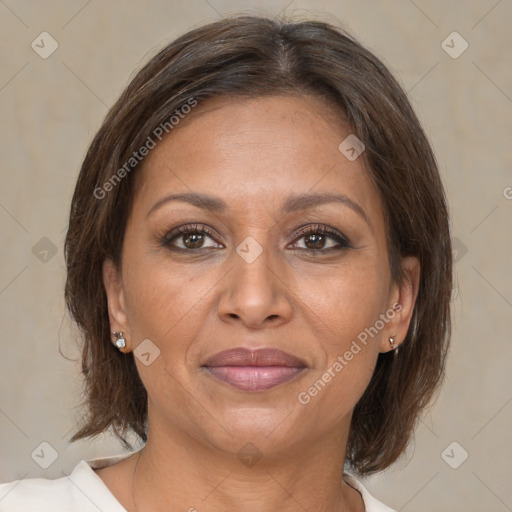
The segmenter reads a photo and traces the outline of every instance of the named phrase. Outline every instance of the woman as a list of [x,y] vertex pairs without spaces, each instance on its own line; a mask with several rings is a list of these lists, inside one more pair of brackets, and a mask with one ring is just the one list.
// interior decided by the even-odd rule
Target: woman
[[164,48],[134,78],[110,112],[89,148],[75,188],[66,243],[66,304],[85,336],[82,361],[89,415],[71,441],[100,434],[111,428],[131,451],[126,436],[133,432],[145,443],[141,450],[115,457],[81,462],[68,478],[18,481],[0,486],[1,511],[61,510],[158,511],[391,511],[371,496],[356,477],[387,469],[403,452],[421,411],[429,403],[442,378],[450,331],[451,249],[445,196],[433,153],[406,96],[382,62],[338,28],[317,21],[293,22],[243,16],[222,20],[191,31]]

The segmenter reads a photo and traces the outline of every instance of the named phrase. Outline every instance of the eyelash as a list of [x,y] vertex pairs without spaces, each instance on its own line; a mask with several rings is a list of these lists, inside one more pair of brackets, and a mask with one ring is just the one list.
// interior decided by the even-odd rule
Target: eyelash
[[[338,246],[325,249],[307,249],[299,248],[295,250],[306,251],[316,253],[324,253],[346,249],[351,247],[350,241],[342,234],[338,231],[325,225],[311,225],[299,230],[296,234],[295,243],[305,236],[312,234],[319,234],[327,236],[337,243]],[[206,248],[186,249],[173,246],[172,242],[176,239],[186,234],[190,234],[199,233],[208,235],[210,238],[215,239],[215,233],[205,225],[193,224],[178,227],[165,234],[160,240],[161,245],[169,248],[169,250],[192,253]]]

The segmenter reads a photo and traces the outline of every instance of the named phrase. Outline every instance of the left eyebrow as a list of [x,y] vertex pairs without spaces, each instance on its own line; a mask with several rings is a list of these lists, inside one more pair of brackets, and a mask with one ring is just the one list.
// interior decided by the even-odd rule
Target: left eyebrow
[[350,208],[365,220],[369,227],[373,228],[363,208],[357,203],[345,195],[337,194],[319,193],[317,194],[307,194],[292,196],[288,197],[281,208],[281,214],[286,214],[311,208],[324,204],[331,203],[340,203]]

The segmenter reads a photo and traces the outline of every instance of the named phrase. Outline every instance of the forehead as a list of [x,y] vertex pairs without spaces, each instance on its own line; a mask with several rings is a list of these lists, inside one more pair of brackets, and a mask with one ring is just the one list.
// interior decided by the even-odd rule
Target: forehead
[[165,193],[180,192],[204,192],[221,197],[234,209],[249,209],[261,203],[263,199],[276,203],[291,194],[322,193],[343,193],[358,203],[371,214],[382,217],[379,193],[372,182],[361,158],[351,161],[340,151],[339,146],[351,132],[340,109],[322,99],[309,96],[271,96],[251,99],[216,98],[207,100],[181,119],[168,136],[159,142],[143,162],[135,203],[147,205]]

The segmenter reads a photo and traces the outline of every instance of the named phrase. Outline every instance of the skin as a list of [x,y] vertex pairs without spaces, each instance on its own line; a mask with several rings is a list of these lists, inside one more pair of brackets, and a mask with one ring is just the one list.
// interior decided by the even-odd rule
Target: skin
[[[361,495],[341,478],[352,411],[370,381],[379,353],[390,350],[389,336],[394,336],[396,346],[405,338],[416,298],[420,271],[417,258],[405,258],[401,261],[407,278],[399,285],[391,280],[386,242],[387,236],[381,199],[360,158],[350,162],[337,148],[351,131],[333,107],[316,98],[300,96],[279,96],[246,100],[214,99],[197,106],[146,158],[127,225],[120,270],[108,259],[104,264],[104,282],[108,299],[111,330],[124,332],[129,352],[147,338],[159,348],[161,354],[147,367],[136,358],[139,374],[148,392],[148,441],[141,452],[118,464],[96,471],[127,511],[174,510],[270,512],[276,511],[364,511]],[[239,347],[276,347],[306,361],[308,367],[298,378],[265,391],[243,392],[210,376],[200,365],[219,351]],[[306,406],[298,402],[298,393],[306,391],[351,347],[351,342],[397,302],[403,307]],[[179,253],[161,244],[161,238],[175,227],[196,223],[213,228],[214,238],[204,234],[202,248]],[[279,209],[290,194],[341,193],[360,206],[367,220],[347,204],[327,203],[282,215]],[[226,211],[214,212],[183,202],[169,201],[153,209],[163,197],[182,192],[206,193],[226,201]],[[332,251],[339,243],[327,235],[316,253],[308,235],[297,236],[298,228],[330,226],[350,239],[350,247]],[[250,235],[262,248],[261,256],[249,264],[235,250]],[[251,442],[263,456],[250,467],[238,460],[237,453]],[[172,243],[186,248],[187,235],[180,234]]]

